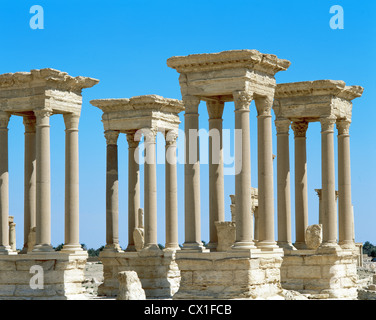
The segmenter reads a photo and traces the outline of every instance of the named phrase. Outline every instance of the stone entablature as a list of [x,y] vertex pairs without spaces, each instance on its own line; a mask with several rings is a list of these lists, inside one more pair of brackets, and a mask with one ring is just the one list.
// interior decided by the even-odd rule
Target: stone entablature
[[330,115],[334,116],[338,119],[342,119],[351,120],[352,114],[352,100],[362,96],[363,90],[362,86],[346,86],[345,82],[332,80],[318,80],[316,81],[310,81],[278,84],[275,93],[275,102],[273,106],[277,119],[289,119],[292,121],[302,121],[302,119],[307,122],[319,121],[320,118],[324,116],[329,117]]
[[277,72],[287,70],[290,65],[290,61],[277,58],[275,55],[261,53],[256,50],[232,50],[217,53],[201,54],[194,54],[186,56],[178,56],[172,57],[167,60],[167,65],[181,74],[179,79],[181,88],[182,96],[189,95],[198,96],[205,100],[214,97],[223,101],[233,101],[232,95],[234,91],[246,91],[262,96],[274,94],[275,80],[274,76]]

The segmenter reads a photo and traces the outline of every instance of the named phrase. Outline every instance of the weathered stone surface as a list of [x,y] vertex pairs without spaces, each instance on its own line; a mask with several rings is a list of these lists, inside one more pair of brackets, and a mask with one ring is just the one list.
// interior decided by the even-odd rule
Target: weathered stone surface
[[144,229],[142,228],[135,228],[133,232],[133,237],[135,245],[136,251],[140,251],[144,246]]
[[141,282],[138,277],[137,273],[134,271],[123,271],[118,274],[119,284],[119,294],[116,300],[145,300],[146,298],[144,289],[142,287]]
[[306,244],[307,248],[314,250],[315,250],[321,245],[322,241],[322,225],[316,224],[317,225],[312,225],[307,227],[306,232]]
[[229,250],[234,243],[235,241],[235,236],[236,226],[234,222],[230,222],[224,221],[222,222],[216,221],[215,224],[217,232],[218,240],[217,251],[225,251]]

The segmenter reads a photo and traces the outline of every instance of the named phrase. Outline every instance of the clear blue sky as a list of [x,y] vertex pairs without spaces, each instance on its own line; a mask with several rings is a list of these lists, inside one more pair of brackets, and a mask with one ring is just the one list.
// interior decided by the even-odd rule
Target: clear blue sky
[[[292,64],[288,71],[277,74],[277,82],[288,82],[324,79],[344,80],[348,85],[362,85],[365,89],[363,97],[354,101],[351,131],[352,183],[357,242],[371,241],[376,245],[376,175],[375,120],[376,26],[376,2],[339,0],[327,1],[274,1],[236,0],[228,1],[166,0],[150,1],[140,0],[84,1],[2,0],[0,12],[0,73],[23,71],[49,67],[67,72],[73,76],[89,76],[100,80],[99,85],[84,91],[82,114],[80,125],[80,240],[89,247],[97,248],[105,243],[105,142],[100,110],[90,105],[91,99],[129,97],[145,94],[157,94],[171,98],[181,98],[177,72],[167,67],[166,61],[170,56],[214,52],[235,49],[254,49],[290,60]],[[64,124],[61,116],[54,116],[51,120],[52,244],[57,245],[64,241]],[[23,127],[21,117],[12,117],[10,124],[10,214],[15,216],[17,227],[17,248],[23,244]],[[308,168],[309,224],[318,223],[318,199],[313,189],[321,187],[320,129],[317,123],[308,128]],[[127,141],[123,136],[119,139],[120,241],[122,248],[127,246]],[[164,244],[164,165],[158,165],[158,241]],[[178,169],[179,189],[179,241],[184,243],[184,179],[184,169],[181,164]],[[253,104],[251,118],[252,185],[257,188],[256,112]],[[340,4],[344,10],[344,30],[332,30],[329,25],[331,6]],[[28,24],[32,16],[29,12],[32,5],[41,5],[44,9],[44,30],[32,30]],[[209,207],[207,193],[202,192],[202,239],[208,242],[208,213]],[[230,194],[234,194],[234,177],[226,176],[225,182],[226,220],[230,219]],[[224,112],[224,128],[234,128],[233,106],[229,103]],[[204,164],[201,168],[201,187],[204,192],[208,187],[208,166]],[[208,128],[206,107],[203,103],[200,107],[200,123],[203,128]],[[291,138],[291,158],[293,159],[293,142]],[[276,139],[274,135],[274,153],[276,153]],[[294,172],[292,163],[292,183]],[[182,129],[184,124],[181,113]]]

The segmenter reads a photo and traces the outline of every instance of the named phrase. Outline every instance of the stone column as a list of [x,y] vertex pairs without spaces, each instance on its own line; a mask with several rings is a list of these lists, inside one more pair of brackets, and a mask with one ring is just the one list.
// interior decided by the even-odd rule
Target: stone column
[[355,245],[354,240],[354,224],[352,211],[351,190],[351,177],[350,154],[350,137],[349,133],[350,121],[346,120],[337,121],[338,137],[338,193],[339,201],[338,206],[339,228],[339,243],[342,248],[354,248]]
[[293,249],[291,237],[291,204],[290,181],[290,168],[289,145],[289,130],[291,121],[287,119],[277,119],[275,122],[277,133],[277,193],[278,215],[278,245],[283,248],[289,249]]
[[165,248],[168,250],[179,250],[178,235],[178,206],[177,183],[176,149],[176,140],[178,136],[177,130],[171,130],[167,132],[165,139],[166,139],[165,154],[166,159],[165,168],[165,182],[166,220],[166,239]]
[[209,116],[209,229],[210,241],[206,248],[215,251],[218,244],[217,230],[215,224],[216,220],[221,222],[225,220],[224,199],[224,184],[223,161],[222,136],[222,116],[224,108],[224,102],[216,101],[207,101],[207,108]]
[[36,120],[35,116],[24,116],[23,121],[25,128],[25,148],[24,171],[24,239],[24,243],[22,253],[27,253],[28,249],[28,238],[32,228],[36,227]]
[[16,246],[16,223],[14,223],[14,218],[13,216],[9,216],[9,246],[10,246],[12,251],[15,252],[17,251]]
[[199,150],[199,118],[198,109],[200,102],[200,98],[193,96],[183,96],[183,102],[185,106],[185,112],[184,116],[185,126],[185,164],[184,168],[185,172],[185,186],[184,190],[185,202],[185,241],[183,245],[183,249],[201,251],[203,250],[203,245],[201,241],[201,228],[200,205],[200,173]]
[[315,191],[317,194],[319,198],[319,224],[323,225],[322,209],[322,189],[315,189]]
[[273,98],[267,97],[257,97],[255,101],[258,114],[258,119],[257,123],[258,131],[258,193],[259,215],[260,222],[259,239],[257,246],[261,248],[278,248],[274,236],[274,206],[273,183],[273,164],[272,141],[272,121],[271,110],[273,103]]
[[336,211],[335,188],[335,172],[334,149],[334,126],[337,119],[333,116],[325,117],[320,119],[322,131],[321,130],[322,150],[322,193],[323,227],[323,240],[322,247],[337,247],[337,216]]
[[134,229],[139,226],[138,219],[138,212],[140,208],[140,183],[139,160],[139,140],[136,136],[135,131],[131,131],[126,133],[126,137],[128,142],[128,245],[126,251],[136,251],[133,235]]
[[235,149],[235,169],[236,173],[235,180],[235,192],[236,214],[236,239],[233,248],[237,250],[256,248],[253,241],[253,223],[251,213],[251,173],[250,140],[250,118],[249,120],[250,104],[253,98],[252,94],[244,91],[235,91],[233,95],[235,107],[235,129],[241,133],[238,137],[236,134]]
[[36,110],[34,111],[36,118],[36,160],[37,164],[36,177],[36,244],[34,247],[33,252],[49,252],[54,251],[51,242],[51,198],[50,165],[50,128],[49,121],[52,111],[48,110]]
[[118,193],[118,147],[117,142],[119,134],[119,131],[105,130],[105,136],[107,145],[106,176],[106,245],[104,250],[119,252],[122,251],[119,244],[119,235],[118,216],[119,212]]
[[65,144],[66,142],[65,151],[65,243],[62,250],[64,252],[72,252],[83,251],[83,250],[79,241],[79,142],[78,129],[80,114],[65,114],[64,119],[66,128],[65,133]]
[[2,111],[0,114],[0,177],[0,254],[8,254],[12,251],[9,245],[9,182],[8,159],[8,126],[10,115]]
[[295,144],[295,220],[296,240],[294,246],[298,249],[306,249],[305,238],[306,229],[308,226],[308,199],[307,176],[306,140],[306,134],[308,127],[308,123],[304,121],[300,122],[292,122],[292,128],[294,132]]
[[144,204],[145,230],[144,228],[145,241],[144,250],[154,250],[159,251],[157,239],[157,194],[156,171],[156,142],[157,130],[153,128],[143,130],[144,137],[145,151],[144,176]]

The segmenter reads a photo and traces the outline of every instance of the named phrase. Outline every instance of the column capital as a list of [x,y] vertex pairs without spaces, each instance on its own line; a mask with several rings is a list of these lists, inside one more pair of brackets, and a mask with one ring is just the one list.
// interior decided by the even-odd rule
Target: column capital
[[71,114],[64,114],[63,116],[66,128],[66,130],[78,130],[78,128],[80,116],[79,114],[69,113]]
[[347,120],[343,119],[345,120],[337,120],[336,125],[338,131],[338,135],[349,135],[349,131],[351,123],[351,120]]
[[321,133],[330,132],[334,132],[334,126],[336,122],[336,117],[334,116],[328,116],[326,117],[321,117],[320,120],[322,130]]
[[277,134],[289,134],[290,124],[291,126],[291,121],[287,119],[276,119],[275,121],[276,131],[277,129]]
[[139,140],[135,140],[136,132],[137,131],[127,131],[126,134],[126,138],[128,143],[128,147],[131,148],[137,148],[139,144]]
[[166,145],[167,147],[172,145],[176,145],[176,141],[178,137],[178,130],[169,130],[165,132],[165,137]]
[[209,117],[209,120],[218,119],[218,120],[222,120],[222,118],[224,107],[224,102],[217,100],[211,100],[206,102],[207,106],[208,113]]
[[9,123],[10,117],[11,115],[8,113],[4,112],[0,112],[0,128],[7,128]]
[[24,116],[23,119],[23,123],[25,127],[25,133],[35,133],[36,131],[36,118],[33,114],[32,116]]
[[184,95],[182,98],[185,108],[185,114],[198,114],[198,109],[200,102],[201,101],[199,97],[190,95]]
[[272,98],[274,97],[267,96],[264,96],[260,97],[255,97],[255,102],[258,116],[266,116],[270,117],[274,99]]
[[294,133],[295,138],[302,137],[306,138],[306,134],[308,127],[308,122],[304,121],[300,121],[302,122],[292,122],[292,124],[291,126]]
[[37,109],[39,110],[34,110],[34,113],[36,117],[36,125],[39,126],[49,126],[49,117],[53,114],[52,110],[46,109]]
[[235,110],[243,110],[249,111],[250,103],[252,102],[253,98],[253,93],[245,91],[234,91],[233,93],[233,97],[235,106]]
[[106,130],[104,133],[107,144],[108,145],[117,145],[117,141],[120,133],[119,131],[111,130]]
[[158,129],[153,127],[149,128],[148,126],[147,128],[143,128],[139,130],[136,132],[136,136],[143,135],[145,140],[145,143],[156,143],[156,139],[158,131]]

